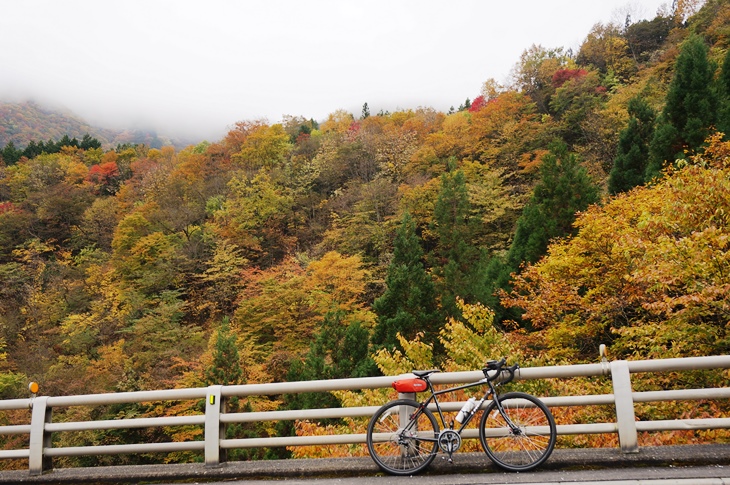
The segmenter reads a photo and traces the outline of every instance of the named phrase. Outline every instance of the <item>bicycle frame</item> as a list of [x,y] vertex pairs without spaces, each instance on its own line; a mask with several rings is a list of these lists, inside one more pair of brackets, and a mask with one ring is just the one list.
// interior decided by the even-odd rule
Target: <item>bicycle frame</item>
[[[497,409],[512,429],[516,430],[517,426],[513,424],[509,417],[504,411],[502,405],[496,397],[498,396],[496,389],[501,383],[494,384],[493,381],[497,376],[492,379],[486,376],[478,381],[442,390],[435,390],[431,381],[428,377],[424,379],[427,383],[431,395],[426,400],[422,401],[414,416],[419,414],[432,403],[435,405],[443,429],[455,431],[460,435],[490,396],[495,399]],[[454,429],[454,421],[447,423],[445,416],[437,396],[439,396],[478,386],[487,384],[488,388],[481,399],[476,401],[475,407],[468,413],[458,429]],[[427,441],[433,441],[429,439]]]

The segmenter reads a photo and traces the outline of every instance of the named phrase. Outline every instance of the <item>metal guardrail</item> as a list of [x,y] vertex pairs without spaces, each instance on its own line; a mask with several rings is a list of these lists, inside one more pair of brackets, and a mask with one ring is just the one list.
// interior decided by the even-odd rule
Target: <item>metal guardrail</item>
[[[0,435],[30,434],[28,449],[0,450],[0,459],[28,459],[30,475],[39,475],[52,468],[53,457],[69,456],[191,451],[203,451],[206,466],[216,466],[225,460],[225,450],[239,448],[365,443],[365,434],[231,439],[224,439],[225,425],[233,423],[372,416],[379,406],[238,413],[225,413],[225,402],[227,398],[309,392],[387,388],[397,379],[414,376],[405,374],[398,376],[227,386],[216,385],[205,388],[147,391],[71,396],[45,396],[0,401],[0,411],[31,409],[31,422],[27,425],[0,426]],[[730,398],[730,388],[632,392],[630,374],[705,369],[730,369],[730,355],[715,356],[637,361],[616,361],[593,364],[524,368],[518,370],[515,378],[521,380],[602,376],[611,376],[614,393],[604,395],[544,397],[543,401],[550,407],[604,405],[615,405],[617,422],[557,425],[558,434],[617,433],[622,452],[638,452],[637,432],[642,431],[730,428],[730,418],[688,419],[636,422],[633,403],[678,400],[719,399]],[[197,441],[53,448],[51,440],[53,433],[93,430],[179,426],[184,425],[204,427],[204,441]],[[200,415],[71,422],[52,422],[52,408],[162,401],[200,400],[206,399],[205,413]],[[434,374],[431,379],[434,384],[458,384],[476,381],[484,377],[481,371]],[[457,411],[463,403],[453,402],[442,405],[445,411]],[[464,438],[477,437],[477,429],[464,433]]]

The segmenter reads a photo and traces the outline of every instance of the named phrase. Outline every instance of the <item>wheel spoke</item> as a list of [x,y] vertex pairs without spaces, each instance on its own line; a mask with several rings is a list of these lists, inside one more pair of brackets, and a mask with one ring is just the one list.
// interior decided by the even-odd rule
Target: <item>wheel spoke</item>
[[503,406],[510,423],[515,429],[510,426],[499,411],[495,403],[490,404],[481,420],[480,433],[480,438],[486,453],[498,466],[511,471],[523,471],[532,469],[538,466],[548,458],[554,446],[556,433],[554,419],[545,405],[535,397],[522,393],[510,393],[500,397],[500,402]]
[[408,475],[416,473],[429,465],[434,458],[437,451],[436,437],[438,433],[438,425],[432,413],[426,409],[417,411],[418,403],[410,400],[391,401],[382,407],[373,417],[369,423],[367,437],[368,448],[373,459],[380,468],[389,473],[396,475]]

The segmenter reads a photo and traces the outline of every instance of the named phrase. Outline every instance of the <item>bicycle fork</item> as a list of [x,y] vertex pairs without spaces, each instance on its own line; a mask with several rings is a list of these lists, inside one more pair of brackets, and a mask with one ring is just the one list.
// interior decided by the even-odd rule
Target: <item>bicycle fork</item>
[[495,398],[495,404],[497,409],[509,428],[513,435],[522,435],[522,430],[518,425],[514,424],[506,412],[502,404],[498,398]]
[[512,434],[517,435],[522,434],[522,430],[512,421],[506,412],[501,402],[497,393],[494,385],[491,381],[487,381],[489,386],[489,390],[487,394],[482,400],[483,402],[489,396],[491,396],[499,413],[506,423],[510,430]]

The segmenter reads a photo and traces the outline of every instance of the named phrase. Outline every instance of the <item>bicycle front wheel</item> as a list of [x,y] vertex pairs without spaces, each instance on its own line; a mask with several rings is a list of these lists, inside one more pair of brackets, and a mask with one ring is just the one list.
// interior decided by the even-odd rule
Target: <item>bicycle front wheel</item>
[[495,400],[486,408],[481,418],[479,432],[481,444],[489,457],[498,467],[510,471],[527,471],[536,468],[548,459],[555,445],[557,433],[554,418],[545,404],[534,396],[519,392],[511,392],[498,397],[507,418],[501,414]]
[[384,471],[393,475],[411,475],[419,472],[428,466],[434,459],[438,450],[437,441],[439,430],[438,423],[432,412],[425,408],[419,409],[420,404],[413,400],[402,399],[389,402],[384,405],[374,414],[369,423],[367,433],[367,444],[370,455],[377,465]]

